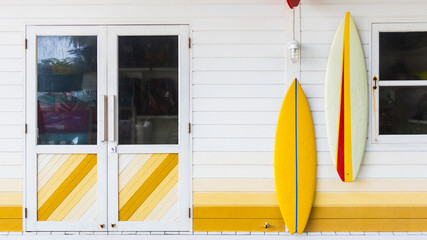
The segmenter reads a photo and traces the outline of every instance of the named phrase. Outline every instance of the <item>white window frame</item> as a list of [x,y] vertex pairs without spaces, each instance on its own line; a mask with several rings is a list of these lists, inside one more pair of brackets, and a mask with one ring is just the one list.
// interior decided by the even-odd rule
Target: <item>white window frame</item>
[[[379,92],[383,86],[427,86],[427,80],[382,81],[379,72],[379,32],[414,32],[427,31],[427,23],[411,22],[406,23],[372,23],[372,35],[371,39],[372,43],[371,56],[372,57],[371,68],[370,88],[371,108],[370,120],[371,124],[371,138],[370,140],[371,146],[375,148],[379,146],[382,148],[393,150],[424,150],[427,145],[427,134],[386,135],[379,135]],[[374,84],[373,80],[374,76],[378,77],[379,81],[377,81],[377,88],[375,91],[375,97],[373,94],[373,88]]]

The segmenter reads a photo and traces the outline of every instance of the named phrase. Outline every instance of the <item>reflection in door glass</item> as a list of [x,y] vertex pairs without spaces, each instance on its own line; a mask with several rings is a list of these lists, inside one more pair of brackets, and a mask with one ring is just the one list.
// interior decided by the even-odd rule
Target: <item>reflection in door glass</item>
[[96,99],[97,93],[97,36],[39,36],[37,39],[37,94],[38,140],[38,144],[96,144],[97,138]]
[[178,144],[178,40],[177,36],[120,36],[118,41],[119,49],[119,144]]

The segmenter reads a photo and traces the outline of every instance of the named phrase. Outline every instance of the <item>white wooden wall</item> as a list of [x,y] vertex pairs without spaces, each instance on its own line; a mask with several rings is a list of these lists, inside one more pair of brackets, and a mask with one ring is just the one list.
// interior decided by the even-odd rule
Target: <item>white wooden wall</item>
[[[273,148],[273,140],[277,115],[285,92],[285,48],[287,43],[285,29],[285,6],[283,0],[93,0],[89,1],[81,0],[13,0],[0,2],[0,194],[12,192],[23,194],[24,159],[25,89],[25,52],[24,47],[25,25],[130,24],[190,24],[192,39],[192,114],[193,122],[194,178],[205,177],[221,178],[221,169],[226,169],[232,175],[245,177],[244,167],[233,174],[234,167],[221,164],[231,157],[234,152],[243,152],[241,156],[246,156],[244,152],[263,152],[257,161],[267,165],[263,177],[272,178],[270,153]],[[216,162],[210,163],[202,156],[210,156],[212,151],[220,154]],[[246,159],[231,159],[238,164],[246,164]],[[257,163],[245,166],[250,171],[256,168]]]
[[[24,158],[24,107],[24,64],[23,35],[22,28],[17,25],[11,26],[12,21],[6,20],[0,20],[0,199],[0,205],[5,204],[11,204],[11,201],[16,201],[17,197],[21,196],[23,187],[22,182],[24,170],[23,166]],[[23,201],[18,199],[18,204]]]
[[[371,49],[371,23],[413,22],[427,22],[427,16],[424,11],[427,7],[427,2],[422,0],[413,0],[407,1],[391,0],[387,1],[379,0],[370,1],[366,0],[352,1],[328,0],[303,0],[301,8],[301,42],[302,46],[301,79],[305,90],[317,87],[323,89],[325,70],[330,46],[337,26],[347,11],[351,13],[357,25],[365,53],[369,82],[371,82],[371,51],[378,51],[378,49]],[[394,147],[368,143],[364,159],[358,178],[363,179],[427,179],[426,169],[427,147],[417,151],[412,151],[410,145],[398,144]],[[315,96],[307,93],[316,103],[311,105],[312,111],[316,114],[322,115],[321,120],[314,118],[319,155],[319,178],[326,178],[335,177],[335,175],[330,175],[331,167],[328,155],[323,153],[328,150],[323,112],[323,90]],[[369,139],[371,133],[369,129]],[[395,190],[399,190],[397,185]]]
[[[215,100],[203,97],[197,82],[198,73],[195,68],[194,78],[195,82],[194,95],[195,99],[194,120],[196,126],[194,134],[194,178],[243,178],[267,179],[273,177],[273,144],[277,112],[284,93],[282,85],[269,86],[268,76],[262,86],[244,85],[235,86],[239,89],[222,86],[217,88],[210,88],[209,96],[215,95]],[[371,72],[371,24],[382,22],[427,22],[427,2],[423,0],[404,1],[400,0],[352,0],[301,0],[300,20],[302,57],[300,65],[301,73],[300,80],[310,105],[314,121],[318,154],[318,179],[338,179],[330,158],[326,135],[324,108],[324,78],[329,49],[337,27],[347,11],[351,13],[358,27],[365,52],[368,75],[368,79],[372,79]],[[397,148],[386,146],[368,144],[363,164],[358,176],[359,179],[373,180],[400,179],[427,179],[427,149],[413,151],[410,145],[399,144]],[[396,184],[392,191],[405,191],[412,181]],[[284,84],[283,75],[275,77],[275,84]],[[288,42],[289,37],[278,44],[284,50]],[[273,70],[263,74],[274,74]],[[357,191],[369,190],[363,187]],[[264,96],[264,91],[269,93]],[[252,74],[249,70],[246,74]]]
[[[24,153],[24,126],[25,113],[24,68],[25,64],[24,37],[26,24],[140,24],[173,23],[190,24],[193,45],[192,50],[192,121],[194,125],[193,138],[193,179],[273,179],[273,150],[276,119],[286,90],[285,83],[286,50],[289,38],[285,30],[288,18],[285,14],[287,7],[284,0],[86,0],[9,0],[0,2],[0,192],[22,192]],[[318,154],[318,179],[338,179],[330,161],[325,130],[323,95],[324,72],[330,44],[337,26],[346,11],[350,11],[360,31],[367,59],[367,67],[370,75],[370,22],[379,21],[419,20],[427,22],[427,1],[421,0],[302,0],[301,11],[301,42],[302,46],[301,81],[311,107],[316,131]],[[379,151],[370,146],[359,174],[360,179],[418,179],[427,178],[426,151]]]

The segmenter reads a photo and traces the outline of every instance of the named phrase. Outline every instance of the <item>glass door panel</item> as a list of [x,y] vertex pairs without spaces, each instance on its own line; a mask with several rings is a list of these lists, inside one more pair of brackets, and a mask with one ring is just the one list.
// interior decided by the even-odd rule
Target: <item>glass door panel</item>
[[116,59],[110,59],[111,66],[109,74],[109,95],[117,96],[117,108],[115,112],[117,121],[117,138],[114,142],[110,142],[110,147],[113,151],[108,154],[112,160],[109,169],[109,178],[113,180],[109,186],[110,205],[109,220],[112,225],[111,230],[125,231],[130,230],[190,230],[188,214],[184,214],[183,208],[188,212],[189,202],[188,182],[184,182],[189,177],[187,172],[189,137],[188,132],[182,130],[182,126],[188,126],[188,92],[182,90],[188,89],[187,69],[183,70],[184,62],[188,61],[188,48],[183,52],[183,44],[188,43],[188,31],[178,26],[150,27],[109,27],[109,45],[117,55]]
[[97,120],[96,116],[97,110],[97,36],[39,36],[37,39],[37,109],[38,145],[69,145],[96,144],[97,136]]
[[[178,144],[178,36],[118,36],[119,71],[118,75],[119,103],[119,145],[130,144]],[[153,154],[149,153],[127,154],[119,154],[119,186],[119,221],[153,221],[168,220],[165,215],[172,216],[171,222],[178,220],[177,196],[178,170],[178,153],[159,153]]]
[[178,144],[178,36],[118,36],[118,59],[119,71],[118,75],[119,101],[119,144]]

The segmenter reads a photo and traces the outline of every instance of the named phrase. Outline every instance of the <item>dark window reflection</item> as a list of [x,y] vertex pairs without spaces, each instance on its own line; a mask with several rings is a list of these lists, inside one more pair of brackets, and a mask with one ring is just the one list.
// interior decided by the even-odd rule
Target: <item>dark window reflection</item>
[[120,36],[119,41],[119,140],[119,144],[178,144],[178,40],[177,36]]
[[97,94],[97,36],[40,36],[37,40],[37,69],[38,123],[38,144],[96,144],[97,140],[96,98]]
[[413,87],[381,87],[379,93],[379,115],[380,134],[427,134],[427,87],[419,86]]
[[427,32],[380,32],[380,76],[380,80],[427,80]]

